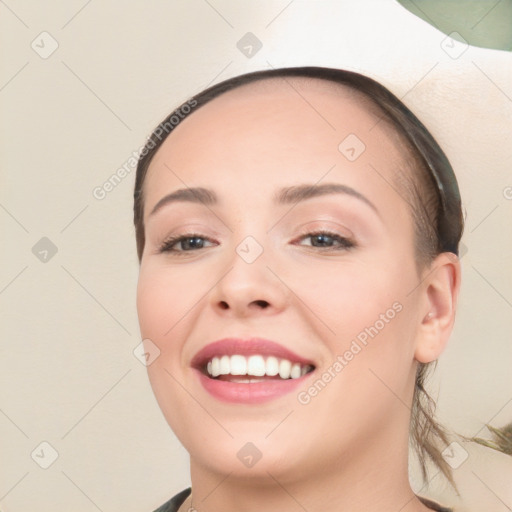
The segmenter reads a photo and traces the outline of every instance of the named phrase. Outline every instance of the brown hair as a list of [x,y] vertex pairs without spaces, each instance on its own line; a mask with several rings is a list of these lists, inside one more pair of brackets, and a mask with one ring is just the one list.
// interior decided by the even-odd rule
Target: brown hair
[[[343,86],[357,93],[393,130],[405,147],[411,170],[399,171],[396,177],[398,188],[410,205],[415,227],[415,250],[418,271],[430,264],[437,255],[443,252],[450,252],[457,255],[464,224],[459,190],[453,170],[446,156],[434,138],[414,114],[389,90],[373,79],[351,71],[320,67],[296,67],[256,71],[231,78],[206,89],[184,103],[161,122],[149,137],[141,153],[137,168],[134,195],[134,219],[138,257],[140,263],[145,243],[143,218],[144,208],[143,185],[152,159],[166,138],[181,121],[206,103],[228,91],[256,81],[272,78],[320,79]],[[447,431],[434,419],[435,403],[425,389],[425,380],[428,372],[437,362],[419,363],[416,378],[410,424],[410,438],[419,460],[424,480],[427,478],[427,460],[435,464],[442,472],[452,485],[456,488],[449,466],[440,453],[448,443]]]

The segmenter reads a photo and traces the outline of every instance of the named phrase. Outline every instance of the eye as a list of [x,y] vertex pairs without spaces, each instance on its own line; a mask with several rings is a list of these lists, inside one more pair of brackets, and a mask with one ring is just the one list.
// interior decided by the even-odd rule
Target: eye
[[[216,245],[212,240],[197,233],[183,234],[185,235],[172,236],[166,239],[159,248],[159,253],[172,253],[177,255],[181,255],[199,250],[209,246],[205,244]],[[300,244],[320,249],[326,251],[336,251],[347,250],[356,246],[353,241],[336,233],[324,230],[309,232],[302,235],[298,240],[311,239],[311,244]]]
[[298,240],[311,239],[311,244],[304,244],[314,247],[326,250],[332,250],[337,251],[346,250],[355,247],[356,245],[353,241],[336,233],[328,231],[323,230],[319,231],[305,233]]
[[179,253],[192,252],[205,247],[205,242],[211,243],[211,240],[199,234],[194,233],[184,234],[185,235],[172,236],[166,239],[161,245],[159,249],[160,253],[166,252],[171,253]]

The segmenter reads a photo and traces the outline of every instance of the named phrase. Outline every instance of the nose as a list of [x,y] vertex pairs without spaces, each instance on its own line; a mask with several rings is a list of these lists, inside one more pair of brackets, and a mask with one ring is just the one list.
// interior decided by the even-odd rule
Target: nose
[[290,298],[290,291],[279,278],[279,272],[272,268],[276,265],[269,265],[270,259],[267,255],[267,251],[263,250],[262,254],[257,257],[254,261],[250,262],[243,257],[243,253],[234,252],[227,262],[220,277],[211,292],[210,297],[211,304],[217,313],[225,316],[236,317],[246,317],[263,314],[268,315],[273,315],[285,310]]

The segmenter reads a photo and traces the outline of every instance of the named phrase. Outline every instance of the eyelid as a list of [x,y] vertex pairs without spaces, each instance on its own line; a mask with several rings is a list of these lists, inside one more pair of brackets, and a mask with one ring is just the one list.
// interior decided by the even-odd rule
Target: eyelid
[[157,253],[163,253],[182,254],[193,253],[205,248],[205,247],[200,248],[194,251],[187,251],[181,250],[171,249],[169,248],[179,243],[183,240],[191,238],[200,238],[210,243],[217,244],[212,238],[206,235],[202,234],[198,232],[187,232],[182,234],[170,235],[164,239],[158,246]]
[[316,219],[311,221],[306,222],[298,226],[298,228],[301,232],[308,231],[321,231],[319,230],[334,231],[340,236],[345,238],[354,239],[355,237],[354,233],[348,228],[343,224],[335,220],[329,219]]
[[165,226],[165,231],[163,228],[154,233],[154,239],[156,246],[173,237],[190,236],[199,236],[207,238],[216,238],[221,236],[221,233],[216,228],[206,224],[198,222],[176,223],[172,222]]
[[[293,240],[294,244],[304,247],[309,247],[324,253],[347,251],[356,248],[359,244],[351,237],[346,236],[329,229],[309,229],[305,231]],[[317,247],[312,245],[304,245],[297,243],[308,238],[312,238],[320,235],[326,235],[338,241],[338,245],[327,247]]]

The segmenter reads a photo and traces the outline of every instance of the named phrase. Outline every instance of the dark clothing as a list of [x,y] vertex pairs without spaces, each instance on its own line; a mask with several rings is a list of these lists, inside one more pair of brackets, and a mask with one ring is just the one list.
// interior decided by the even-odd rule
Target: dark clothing
[[177,512],[180,506],[191,493],[191,486],[177,494],[169,500],[155,510],[154,512]]
[[[191,489],[190,487],[177,494],[172,498],[155,510],[154,512],[177,512],[179,508],[185,500],[191,493]],[[440,512],[453,512],[453,510],[449,508],[444,507],[424,497],[418,496],[419,499],[428,507],[435,511]]]

